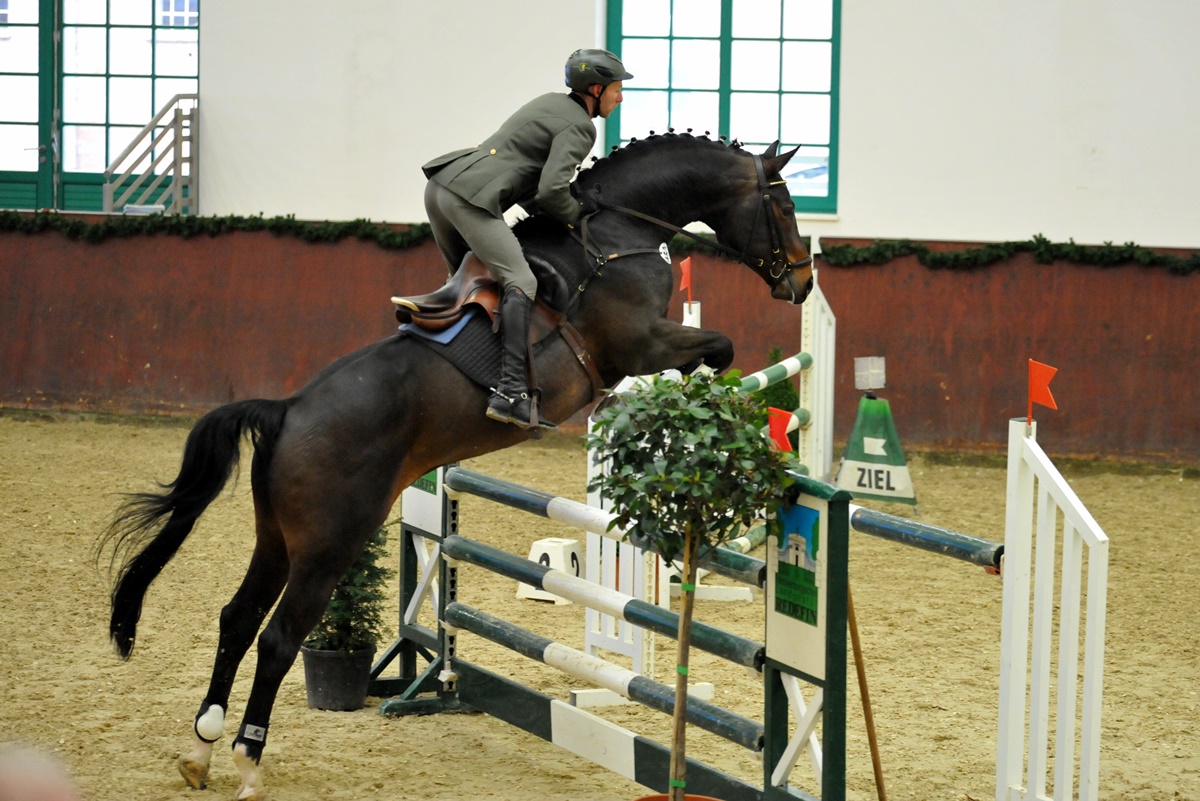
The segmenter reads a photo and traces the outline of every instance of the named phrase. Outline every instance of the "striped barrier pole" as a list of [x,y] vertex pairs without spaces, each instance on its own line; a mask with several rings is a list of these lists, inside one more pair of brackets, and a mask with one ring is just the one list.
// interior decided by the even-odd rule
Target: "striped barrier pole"
[[[458,535],[452,535],[443,542],[444,555],[488,570],[628,622],[674,638],[678,629],[678,614],[571,574]],[[763,644],[696,620],[692,629],[693,646],[742,666],[760,671],[765,651]]]
[[998,574],[1005,545],[950,530],[850,504],[850,527],[859,532],[978,565]]
[[742,377],[741,382],[741,391],[750,392],[757,392],[772,384],[782,381],[810,368],[814,362],[811,355],[805,352],[800,352],[764,369]]
[[[670,715],[674,713],[674,689],[636,673],[524,629],[504,620],[458,602],[452,602],[445,607],[444,623],[453,629],[464,630],[580,679],[616,693],[628,699]],[[687,722],[757,753],[763,749],[763,725],[704,700],[692,697],[687,704]]]
[[[625,539],[627,531],[621,528],[609,528],[615,514],[592,506],[529,488],[459,467],[451,467],[445,472],[445,484],[451,490],[476,496],[556,521],[568,526],[581,529],[618,541]],[[719,547],[701,553],[701,564],[711,571],[748,585],[762,587],[765,582],[765,561],[728,549]]]
[[725,547],[738,553],[747,554],[763,544],[766,540],[767,534],[767,525],[759,525],[750,528],[745,534],[729,540],[725,543]]

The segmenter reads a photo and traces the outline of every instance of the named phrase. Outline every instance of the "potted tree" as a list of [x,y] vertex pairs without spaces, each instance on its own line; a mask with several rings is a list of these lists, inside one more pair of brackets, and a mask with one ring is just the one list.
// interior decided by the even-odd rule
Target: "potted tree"
[[310,708],[343,711],[362,709],[366,701],[370,670],[377,645],[386,633],[383,616],[386,598],[385,585],[395,572],[380,562],[386,557],[387,529],[381,526],[368,540],[362,551],[337,584],[322,619],[307,637],[302,648],[308,704]]
[[704,552],[726,541],[739,526],[747,526],[759,510],[776,511],[793,481],[787,471],[788,457],[774,448],[764,431],[769,421],[768,411],[754,395],[740,393],[738,372],[719,377],[691,376],[677,382],[659,377],[635,391],[622,395],[597,413],[587,443],[603,458],[611,459],[611,468],[593,481],[589,489],[598,489],[609,499],[615,526],[627,526],[668,559],[680,560],[681,583],[672,756],[669,784],[671,801],[685,799],[687,675],[697,567]]

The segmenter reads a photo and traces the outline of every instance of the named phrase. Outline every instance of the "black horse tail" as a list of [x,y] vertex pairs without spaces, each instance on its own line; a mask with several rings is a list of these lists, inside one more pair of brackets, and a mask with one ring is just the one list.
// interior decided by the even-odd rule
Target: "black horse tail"
[[213,410],[200,419],[188,436],[179,473],[172,482],[160,485],[162,492],[134,493],[118,508],[115,518],[101,538],[100,548],[114,542],[113,563],[123,556],[111,597],[110,636],[122,658],[127,660],[133,649],[144,597],[150,585],[178,550],[193,528],[196,521],[221,492],[240,459],[240,446],[243,435],[249,435],[261,468],[267,468],[290,403],[286,400],[266,400],[257,399],[231,403]]

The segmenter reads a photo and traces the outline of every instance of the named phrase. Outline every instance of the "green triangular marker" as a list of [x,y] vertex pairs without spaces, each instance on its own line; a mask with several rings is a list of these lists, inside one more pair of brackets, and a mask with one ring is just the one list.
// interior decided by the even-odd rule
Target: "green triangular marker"
[[861,399],[856,419],[835,482],[837,486],[852,492],[856,499],[869,499],[912,504],[917,503],[906,461],[892,417],[888,401],[869,393]]

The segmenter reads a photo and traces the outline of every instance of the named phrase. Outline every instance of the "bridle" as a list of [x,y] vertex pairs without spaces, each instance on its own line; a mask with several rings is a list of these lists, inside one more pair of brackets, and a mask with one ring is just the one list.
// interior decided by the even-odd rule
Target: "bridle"
[[[766,266],[772,291],[787,279],[793,270],[809,266],[814,262],[811,254],[795,262],[787,262],[783,232],[771,205],[778,205],[770,193],[770,187],[787,184],[784,180],[772,181],[767,180],[761,155],[754,154],[753,159],[762,202],[757,207],[749,238],[741,252],[713,240],[701,236],[659,218],[630,208],[603,203],[598,204],[599,208],[614,211],[643,220],[685,236],[733,257],[739,262],[757,270]],[[626,255],[659,252],[655,249],[641,248],[604,255],[589,247],[589,240],[587,232],[588,217],[581,220],[581,242],[586,250],[597,259],[596,274],[610,260]],[[772,260],[769,267],[764,259],[749,259],[750,248],[754,242],[760,219],[765,215],[768,221],[767,232],[771,246]],[[586,280],[578,289],[581,293],[586,285]]]

